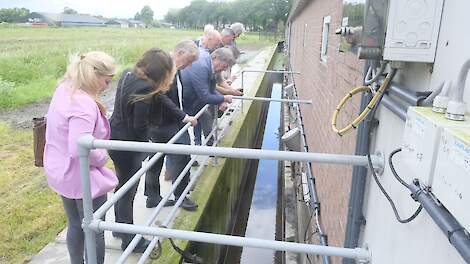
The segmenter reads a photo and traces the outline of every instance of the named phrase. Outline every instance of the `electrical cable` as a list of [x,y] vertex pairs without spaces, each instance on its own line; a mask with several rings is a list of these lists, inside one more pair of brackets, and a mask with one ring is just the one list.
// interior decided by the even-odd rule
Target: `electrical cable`
[[378,79],[383,73],[385,69],[388,62],[382,62],[378,71],[376,74],[369,79],[369,75],[373,75],[373,68],[375,67],[371,66],[369,67],[365,77],[364,80],[364,84],[366,85],[370,85],[378,80]]
[[390,168],[392,173],[399,182],[408,189],[410,189],[410,185],[405,182],[398,174],[395,169],[393,163],[393,156],[397,153],[402,151],[401,147],[391,152],[388,159]]
[[349,93],[345,95],[337,106],[333,114],[331,121],[331,125],[334,132],[341,136],[348,132],[353,128],[356,129],[361,122],[366,118],[369,113],[379,102],[379,98],[381,98],[385,90],[388,86],[396,72],[396,69],[392,69],[387,75],[382,84],[364,110],[350,123],[344,127],[340,129],[337,128],[337,120],[339,113],[341,109],[350,98],[354,95],[358,93],[371,91],[370,86],[363,86],[352,89]]
[[181,255],[185,262],[186,261],[190,263],[203,264],[205,264],[204,263],[203,259],[195,254],[191,254],[187,251],[180,248],[174,243],[173,239],[169,237],[170,238],[168,238],[173,248],[177,253]]
[[[374,180],[381,191],[388,201],[393,211],[396,218],[399,223],[408,223],[415,219],[419,214],[423,208],[421,203],[415,212],[410,217],[405,219],[401,219],[395,204],[394,202],[380,182],[373,166],[372,161],[370,155],[370,151],[367,151],[368,166],[371,171]],[[391,166],[392,172],[399,182],[409,189],[409,185],[398,175],[394,169],[393,164]],[[374,117],[378,107],[383,97],[383,92],[378,99],[377,104],[373,108],[370,116],[370,120]],[[395,154],[402,150],[395,150],[390,154],[389,159],[389,163],[391,165],[391,160]]]
[[410,222],[416,218],[418,216],[422,209],[422,205],[420,205],[417,209],[413,214],[413,215],[408,218],[402,220],[398,212],[395,204],[380,182],[376,174],[371,160],[370,153],[367,154],[367,155],[369,167],[372,173],[374,180],[378,186],[381,191],[384,195],[390,204],[397,220],[398,222],[402,223],[406,223]]
[[[168,237],[169,242],[170,240],[171,245],[175,251],[176,252],[181,256],[183,260],[189,262],[189,263],[204,264],[204,260],[200,257],[195,254],[192,254],[186,250],[181,249],[179,246],[177,246],[173,239],[170,237]],[[158,244],[160,249],[161,249],[161,245],[159,240],[158,239]],[[167,228],[168,227],[164,225],[160,225],[160,227],[165,228]]]

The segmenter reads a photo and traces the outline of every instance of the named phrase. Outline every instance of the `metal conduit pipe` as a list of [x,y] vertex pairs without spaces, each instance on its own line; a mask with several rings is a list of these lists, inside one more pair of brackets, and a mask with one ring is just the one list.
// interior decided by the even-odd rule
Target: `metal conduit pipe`
[[420,203],[429,215],[438,226],[458,252],[467,263],[470,263],[470,236],[466,229],[462,227],[450,212],[436,201],[426,190],[421,188],[419,182],[416,178],[409,187],[413,198]]
[[397,102],[390,97],[391,96],[384,95],[381,102],[383,105],[396,115],[402,120],[405,121],[406,119],[407,111],[407,107],[409,106],[405,106]]
[[[344,247],[349,248],[354,248],[358,246],[359,242],[359,238],[362,227],[365,223],[365,218],[363,214],[364,193],[365,193],[367,178],[367,168],[360,166],[354,166],[352,175],[351,188],[349,199],[348,211]],[[356,139],[355,155],[366,155],[370,146],[369,134],[371,125],[371,118],[370,116],[359,126]],[[363,94],[361,101],[360,111],[364,110],[368,103],[372,99],[372,94]],[[343,264],[355,264],[354,260],[348,259],[343,259]],[[366,64],[365,68],[367,68]]]
[[395,82],[391,82],[391,83],[387,89],[388,93],[388,94],[396,96],[407,103],[411,105],[416,106],[420,105],[423,100],[426,99],[430,92],[418,92],[412,91]]
[[451,96],[453,96],[453,100],[460,102],[462,102],[465,89],[465,84],[470,67],[470,59],[467,59],[469,60],[465,61],[461,68],[458,76],[457,85],[457,91]]

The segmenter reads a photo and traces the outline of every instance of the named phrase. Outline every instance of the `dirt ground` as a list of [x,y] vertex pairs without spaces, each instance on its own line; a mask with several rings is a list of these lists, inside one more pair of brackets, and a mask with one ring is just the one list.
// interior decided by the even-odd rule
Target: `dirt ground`
[[[32,118],[44,116],[47,112],[48,106],[49,106],[50,98],[42,101],[22,106],[18,108],[10,110],[0,110],[0,122],[5,122],[9,124],[12,128],[27,129],[32,128]],[[102,103],[106,106],[108,113],[112,113],[113,108],[114,104],[114,97],[115,97],[117,81],[113,81],[104,93],[100,95],[100,99]],[[243,52],[238,60],[238,64],[244,64],[248,61],[253,58],[259,53],[262,48],[258,45],[248,45],[240,46],[240,50]]]

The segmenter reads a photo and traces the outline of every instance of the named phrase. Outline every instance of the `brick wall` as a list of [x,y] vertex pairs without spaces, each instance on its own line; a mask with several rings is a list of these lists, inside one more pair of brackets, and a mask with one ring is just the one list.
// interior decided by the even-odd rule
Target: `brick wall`
[[[292,19],[291,25],[290,50],[290,60],[293,70],[300,71],[302,75],[294,77],[300,99],[313,99],[313,106],[305,106],[301,108],[308,144],[311,152],[354,154],[356,131],[340,137],[331,130],[331,116],[338,102],[350,89],[361,84],[363,66],[352,53],[342,53],[338,51],[340,37],[334,34],[335,30],[341,25],[342,15],[342,0],[312,0],[301,13]],[[351,182],[352,166],[315,165],[313,171],[316,181],[321,207],[321,215],[324,231],[328,236],[329,244],[333,246],[343,246],[346,227],[349,196]],[[360,95],[347,104],[340,114],[338,125],[343,124],[357,116],[359,109]],[[328,38],[327,62],[322,62],[320,57],[323,21],[324,16],[331,16],[330,31]],[[340,263],[340,259],[333,257],[333,263]]]

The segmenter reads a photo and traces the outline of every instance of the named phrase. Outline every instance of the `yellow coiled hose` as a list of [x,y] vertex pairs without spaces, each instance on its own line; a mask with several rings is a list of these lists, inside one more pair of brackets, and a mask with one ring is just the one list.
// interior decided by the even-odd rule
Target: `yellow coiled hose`
[[337,106],[333,114],[331,123],[333,131],[339,135],[342,136],[353,128],[356,129],[358,126],[365,118],[373,108],[377,102],[380,97],[388,86],[389,83],[394,74],[388,73],[382,84],[374,96],[365,108],[358,117],[357,117],[350,123],[344,127],[340,129],[337,128],[337,118],[341,109],[344,105],[352,96],[356,94],[370,91],[370,86],[365,86],[357,87],[353,89],[347,94],[344,96]]

